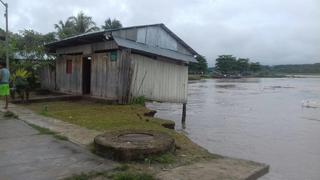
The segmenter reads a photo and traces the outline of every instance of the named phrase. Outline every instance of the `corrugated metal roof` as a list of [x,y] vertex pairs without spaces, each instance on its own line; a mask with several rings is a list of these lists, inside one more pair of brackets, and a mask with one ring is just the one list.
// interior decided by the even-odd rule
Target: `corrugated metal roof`
[[151,26],[160,26],[164,24],[152,24],[150,25],[144,25],[134,26],[118,28],[114,29],[104,30],[92,32],[85,33],[69,37],[65,38],[61,40],[56,41],[48,43],[44,46],[48,47],[52,47],[61,45],[62,47],[64,46],[63,44],[77,39],[81,39],[86,40],[88,37],[88,41],[90,38],[97,37],[104,38],[104,36],[106,33],[120,30],[130,29],[135,28],[139,28]]
[[168,28],[163,24],[153,24],[149,25],[145,25],[126,27],[121,28],[92,32],[86,33],[70,37],[57,41],[49,43],[45,45],[49,52],[52,52],[52,49],[60,48],[65,47],[90,43],[95,42],[97,42],[105,40],[105,36],[104,35],[110,32],[121,30],[139,28],[153,26],[159,26],[161,27],[167,32],[175,39],[194,55],[198,55],[198,53],[188,45],[174,33]]
[[185,62],[197,62],[195,58],[192,56],[187,55],[179,53],[175,51],[161,48],[157,47],[150,46],[145,44],[125,39],[119,37],[113,36],[114,41],[119,45],[117,46],[133,49],[139,51],[145,52],[158,55]]

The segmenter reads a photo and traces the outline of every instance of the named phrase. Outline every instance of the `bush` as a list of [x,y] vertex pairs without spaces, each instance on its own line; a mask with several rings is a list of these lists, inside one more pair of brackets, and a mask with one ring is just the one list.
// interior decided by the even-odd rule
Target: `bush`
[[144,107],[146,100],[144,96],[138,96],[140,97],[135,97],[131,100],[131,104],[136,104],[143,105]]

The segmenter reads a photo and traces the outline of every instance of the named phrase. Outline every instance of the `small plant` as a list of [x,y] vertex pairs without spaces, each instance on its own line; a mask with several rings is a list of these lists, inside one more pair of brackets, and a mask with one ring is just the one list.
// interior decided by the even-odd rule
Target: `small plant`
[[155,178],[151,175],[144,173],[132,173],[127,172],[123,173],[119,173],[112,175],[112,179],[115,180],[154,180]]
[[23,68],[18,68],[14,73],[11,78],[13,86],[11,93],[13,98],[15,98],[15,93],[17,92],[23,102],[27,102],[29,98],[30,86],[29,80],[32,74]]
[[48,116],[48,107],[46,104],[45,107],[44,105],[41,112],[39,113],[44,116]]
[[18,116],[12,112],[10,111],[6,111],[3,115],[4,117],[9,118],[18,118]]
[[121,164],[123,165],[120,165],[114,168],[115,171],[126,171],[130,168],[129,165],[125,164]]
[[138,96],[140,97],[135,97],[131,100],[131,104],[135,104],[142,105],[144,106],[146,101],[145,97],[143,96]]
[[171,153],[167,153],[162,155],[157,156],[153,156],[146,158],[145,158],[144,162],[148,164],[156,163],[165,164],[170,164],[175,162],[175,158],[173,154]]

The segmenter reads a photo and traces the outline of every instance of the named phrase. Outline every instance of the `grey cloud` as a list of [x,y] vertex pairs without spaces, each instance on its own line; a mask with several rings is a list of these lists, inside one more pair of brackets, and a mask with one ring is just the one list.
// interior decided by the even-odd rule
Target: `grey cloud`
[[[320,1],[316,0],[270,0],[266,1],[256,0],[176,0],[163,0],[159,1],[141,0],[94,0],[41,0],[11,0],[9,3],[10,23],[10,29],[15,32],[24,29],[31,29],[44,33],[49,32],[54,30],[53,25],[60,20],[64,20],[68,17],[82,10],[92,17],[100,26],[107,17],[120,19],[125,26],[156,23],[163,22],[171,29],[201,54],[205,55],[208,58],[210,66],[214,64],[214,59],[221,54],[232,54],[238,57],[247,57],[265,64],[306,63],[320,62],[320,23],[319,19],[320,15]],[[4,20],[0,20],[0,27],[4,27]],[[1,8],[0,13],[4,13]]]

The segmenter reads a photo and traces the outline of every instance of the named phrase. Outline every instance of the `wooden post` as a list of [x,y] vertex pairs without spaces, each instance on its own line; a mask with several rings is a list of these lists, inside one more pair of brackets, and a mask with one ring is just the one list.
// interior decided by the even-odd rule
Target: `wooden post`
[[182,122],[184,125],[186,118],[186,103],[183,103],[182,116]]

